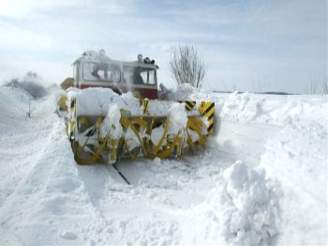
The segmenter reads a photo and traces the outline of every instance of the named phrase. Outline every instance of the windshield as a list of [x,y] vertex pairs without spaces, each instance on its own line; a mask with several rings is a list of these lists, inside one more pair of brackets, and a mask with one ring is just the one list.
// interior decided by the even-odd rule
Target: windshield
[[89,62],[91,63],[87,63],[83,64],[83,79],[89,81],[106,81],[115,83],[120,82],[121,77],[120,68],[119,66],[114,64],[100,63],[95,63]]
[[124,66],[123,70],[124,74],[124,81],[127,83],[153,85],[157,84],[156,83],[156,70],[152,68],[135,67],[129,66]]

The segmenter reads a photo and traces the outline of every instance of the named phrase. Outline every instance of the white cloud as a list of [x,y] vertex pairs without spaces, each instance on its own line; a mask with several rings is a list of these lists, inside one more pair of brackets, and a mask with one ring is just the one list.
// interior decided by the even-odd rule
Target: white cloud
[[39,33],[29,30],[10,24],[4,23],[0,23],[0,33],[2,33],[0,41],[0,46],[4,49],[11,50],[20,52],[21,50],[30,51],[38,51],[46,49],[50,49],[55,46],[54,39],[50,36]]
[[2,56],[0,63],[1,70],[0,77],[0,82],[4,82],[9,80],[13,78],[20,78],[24,76],[28,71],[32,71],[36,72],[43,78],[46,85],[53,83],[61,83],[67,76],[71,76],[72,72],[72,67],[70,62],[65,63],[65,62],[48,61],[40,60],[35,59],[33,56],[23,55],[18,55],[12,54],[10,55]]
[[84,2],[80,0],[44,0],[40,1],[34,0],[1,0],[0,5],[0,16],[13,17],[26,17],[35,14],[40,10],[49,9],[57,7],[70,7],[74,6],[79,3]]
[[[28,68],[38,72],[38,68],[49,73],[53,82],[70,75],[70,63],[85,49],[96,49],[105,48],[108,54],[117,59],[135,59],[136,54],[141,53],[156,59],[160,66],[160,77],[162,82],[171,83],[168,64],[171,46],[179,44],[196,44],[208,65],[208,73],[205,81],[215,89],[218,82],[232,85],[236,84],[242,88],[252,87],[255,81],[265,81],[277,86],[284,85],[297,89],[302,88],[310,77],[319,77],[326,72],[327,62],[327,36],[327,11],[322,1],[291,0],[263,1],[178,1],[150,2],[139,0],[134,1],[104,0],[47,0],[43,1],[27,0],[1,0],[0,5],[0,53],[5,55],[10,66],[1,66],[1,74],[15,74],[15,64],[20,68]],[[57,69],[55,74],[51,65]]]

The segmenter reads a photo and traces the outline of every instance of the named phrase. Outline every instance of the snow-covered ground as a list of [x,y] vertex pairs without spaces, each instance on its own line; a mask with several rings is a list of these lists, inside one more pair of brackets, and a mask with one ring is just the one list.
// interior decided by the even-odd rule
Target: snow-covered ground
[[0,245],[246,245],[328,245],[327,211],[328,123],[328,98],[324,96],[269,96],[249,94],[230,94],[198,93],[188,90],[175,94],[180,100],[188,94],[190,98],[207,98],[216,102],[218,127],[206,150],[188,155],[181,160],[152,160],[122,161],[117,165],[132,184],[128,186],[112,167],[107,165],[79,166],[75,164],[65,132],[64,122],[54,112],[57,92],[54,88],[46,98],[31,101],[32,119],[25,119],[30,97],[20,89],[0,87]]

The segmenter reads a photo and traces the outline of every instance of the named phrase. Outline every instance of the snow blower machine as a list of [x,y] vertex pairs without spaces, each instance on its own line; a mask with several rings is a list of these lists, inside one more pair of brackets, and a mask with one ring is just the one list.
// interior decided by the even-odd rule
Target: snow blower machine
[[171,101],[166,98],[162,90],[158,90],[157,75],[158,67],[153,60],[138,55],[137,61],[127,62],[110,59],[102,49],[100,52],[86,51],[73,64],[74,78],[68,78],[61,85],[66,91],[57,102],[59,111],[63,113],[66,121],[67,131],[76,162],[80,164],[89,164],[99,162],[115,163],[122,158],[136,159],[141,157],[152,158],[165,158],[172,157],[179,158],[187,150],[193,150],[201,146],[205,146],[208,136],[214,132],[215,106],[213,102],[189,100],[185,101]]

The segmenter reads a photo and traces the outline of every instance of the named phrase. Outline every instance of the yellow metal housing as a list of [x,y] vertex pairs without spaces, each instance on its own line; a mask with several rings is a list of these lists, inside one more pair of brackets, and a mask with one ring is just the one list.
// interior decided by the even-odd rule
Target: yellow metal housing
[[[100,133],[100,128],[104,121],[105,116],[102,115],[94,116],[77,115],[74,100],[71,102],[70,115],[67,125],[67,129],[75,159],[80,164],[91,164],[97,162],[102,162],[115,163],[118,159],[123,158],[135,159],[140,157],[151,158],[157,157],[162,158],[174,157],[180,158],[185,151],[194,149],[200,146],[204,146],[209,135],[213,134],[215,107],[214,102],[204,101],[198,103],[194,101],[184,101],[179,103],[185,103],[185,108],[187,112],[193,111],[198,113],[189,114],[186,126],[176,134],[169,133],[169,129],[171,123],[169,117],[151,116],[147,114],[147,106],[153,102],[147,99],[140,102],[144,115],[132,116],[128,110],[121,109],[120,127],[122,127],[124,134],[118,139],[108,136],[103,137]],[[157,142],[152,139],[153,135],[157,135]],[[116,126],[110,126],[115,128]]]

